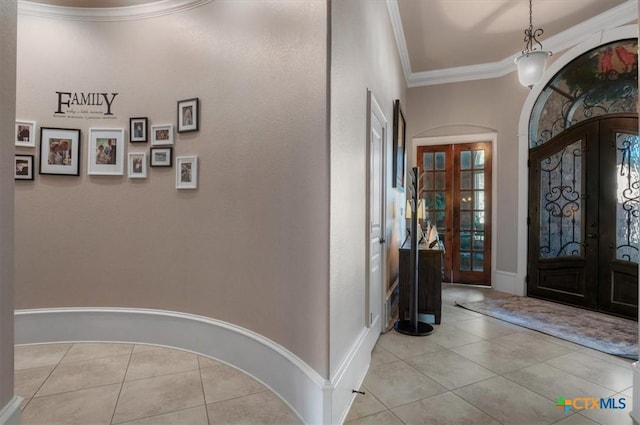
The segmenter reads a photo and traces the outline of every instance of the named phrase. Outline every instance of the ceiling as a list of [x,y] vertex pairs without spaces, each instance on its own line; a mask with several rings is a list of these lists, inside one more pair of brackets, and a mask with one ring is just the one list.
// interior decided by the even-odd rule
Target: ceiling
[[91,8],[103,8],[107,7],[111,8],[116,7],[122,7],[135,6],[157,2],[160,0],[28,0],[35,3],[39,3],[57,6]]
[[[529,2],[525,0],[388,0],[389,9],[403,64],[409,86],[415,86],[502,76],[516,69],[512,59],[524,49],[524,31],[529,25]],[[637,21],[638,9],[636,0],[533,0],[532,9],[533,28],[543,28],[544,33],[539,39],[546,50],[557,52],[573,46],[586,35],[591,34],[594,27],[610,28]]]
[[[430,0],[426,1],[406,0],[398,0],[398,4],[411,65],[411,72],[419,72],[498,61],[524,49],[524,30],[529,25],[529,5],[527,0]],[[544,45],[544,40],[625,2],[627,0],[533,0],[533,28],[544,28],[544,34],[540,39]]]
[[[515,71],[513,59],[524,47],[524,29],[529,27],[529,2],[525,0],[386,0],[399,49],[405,75],[409,87],[486,78],[495,78]],[[544,28],[544,33],[539,39],[547,50],[557,52],[571,47],[592,33],[594,28],[611,28],[637,21],[638,11],[637,0],[533,0],[533,28]],[[181,4],[196,4],[212,0],[27,0],[32,3],[85,9],[124,8],[130,6],[169,7]]]

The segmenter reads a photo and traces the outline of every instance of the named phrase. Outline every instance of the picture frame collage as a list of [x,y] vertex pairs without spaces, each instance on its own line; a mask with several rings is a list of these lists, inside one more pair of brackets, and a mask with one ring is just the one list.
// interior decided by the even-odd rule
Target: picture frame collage
[[[147,179],[149,167],[172,168],[174,163],[174,124],[150,124],[149,117],[129,117],[129,140],[131,148],[125,157],[126,144],[125,139],[126,132],[124,128],[90,128],[87,135],[86,154],[87,176],[124,176],[126,167],[128,179]],[[41,126],[39,130],[39,159],[35,155],[21,152],[24,148],[36,149],[37,127],[35,121],[17,120],[15,130],[15,180],[34,180],[36,161],[39,175],[55,175],[80,176],[82,148],[82,130],[76,129]],[[187,133],[200,131],[200,101],[198,97],[177,101],[177,133]],[[176,189],[198,189],[198,155],[176,157],[175,184]],[[151,142],[148,151],[135,150],[136,145]]]
[[[32,121],[17,120],[15,126],[15,146],[21,148],[35,148],[35,135],[36,123]],[[26,154],[20,154],[16,153],[14,165],[14,176],[15,180],[34,180],[34,155]]]

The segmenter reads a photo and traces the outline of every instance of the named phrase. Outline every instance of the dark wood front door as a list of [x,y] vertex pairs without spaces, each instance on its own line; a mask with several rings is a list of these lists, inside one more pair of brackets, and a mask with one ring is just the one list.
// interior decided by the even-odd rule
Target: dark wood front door
[[637,117],[624,117],[620,116],[590,120],[577,125],[556,138],[530,151],[529,172],[529,196],[528,295],[548,299],[637,319],[638,287],[638,231],[640,184],[640,158]]

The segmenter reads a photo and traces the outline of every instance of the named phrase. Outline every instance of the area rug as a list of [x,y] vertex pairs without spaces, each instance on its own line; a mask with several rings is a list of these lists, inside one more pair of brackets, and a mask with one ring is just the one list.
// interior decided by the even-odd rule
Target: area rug
[[550,335],[578,344],[613,355],[638,360],[638,322],[604,314],[529,297],[511,296],[502,298],[488,299],[481,301],[461,303],[455,302],[460,307]]

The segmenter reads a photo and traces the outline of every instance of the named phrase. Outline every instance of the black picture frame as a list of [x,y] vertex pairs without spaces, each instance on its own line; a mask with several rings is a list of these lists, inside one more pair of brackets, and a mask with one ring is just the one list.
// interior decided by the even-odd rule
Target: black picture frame
[[150,167],[172,167],[173,163],[173,147],[151,147],[150,150]]
[[199,103],[199,98],[194,98],[177,101],[177,133],[183,133],[199,131],[200,106]]
[[[45,127],[40,127],[40,151],[39,174],[44,175],[59,175],[80,176],[81,135],[81,129],[76,129]],[[57,146],[65,146],[62,148],[57,148]]]
[[405,184],[406,142],[406,121],[400,104],[400,100],[396,99],[394,103],[393,136],[393,166],[392,187],[404,188]]
[[14,179],[17,180],[34,180],[34,155],[16,154],[15,156]]
[[131,117],[130,120],[129,134],[130,136],[130,143],[144,143],[148,141],[148,117]]

